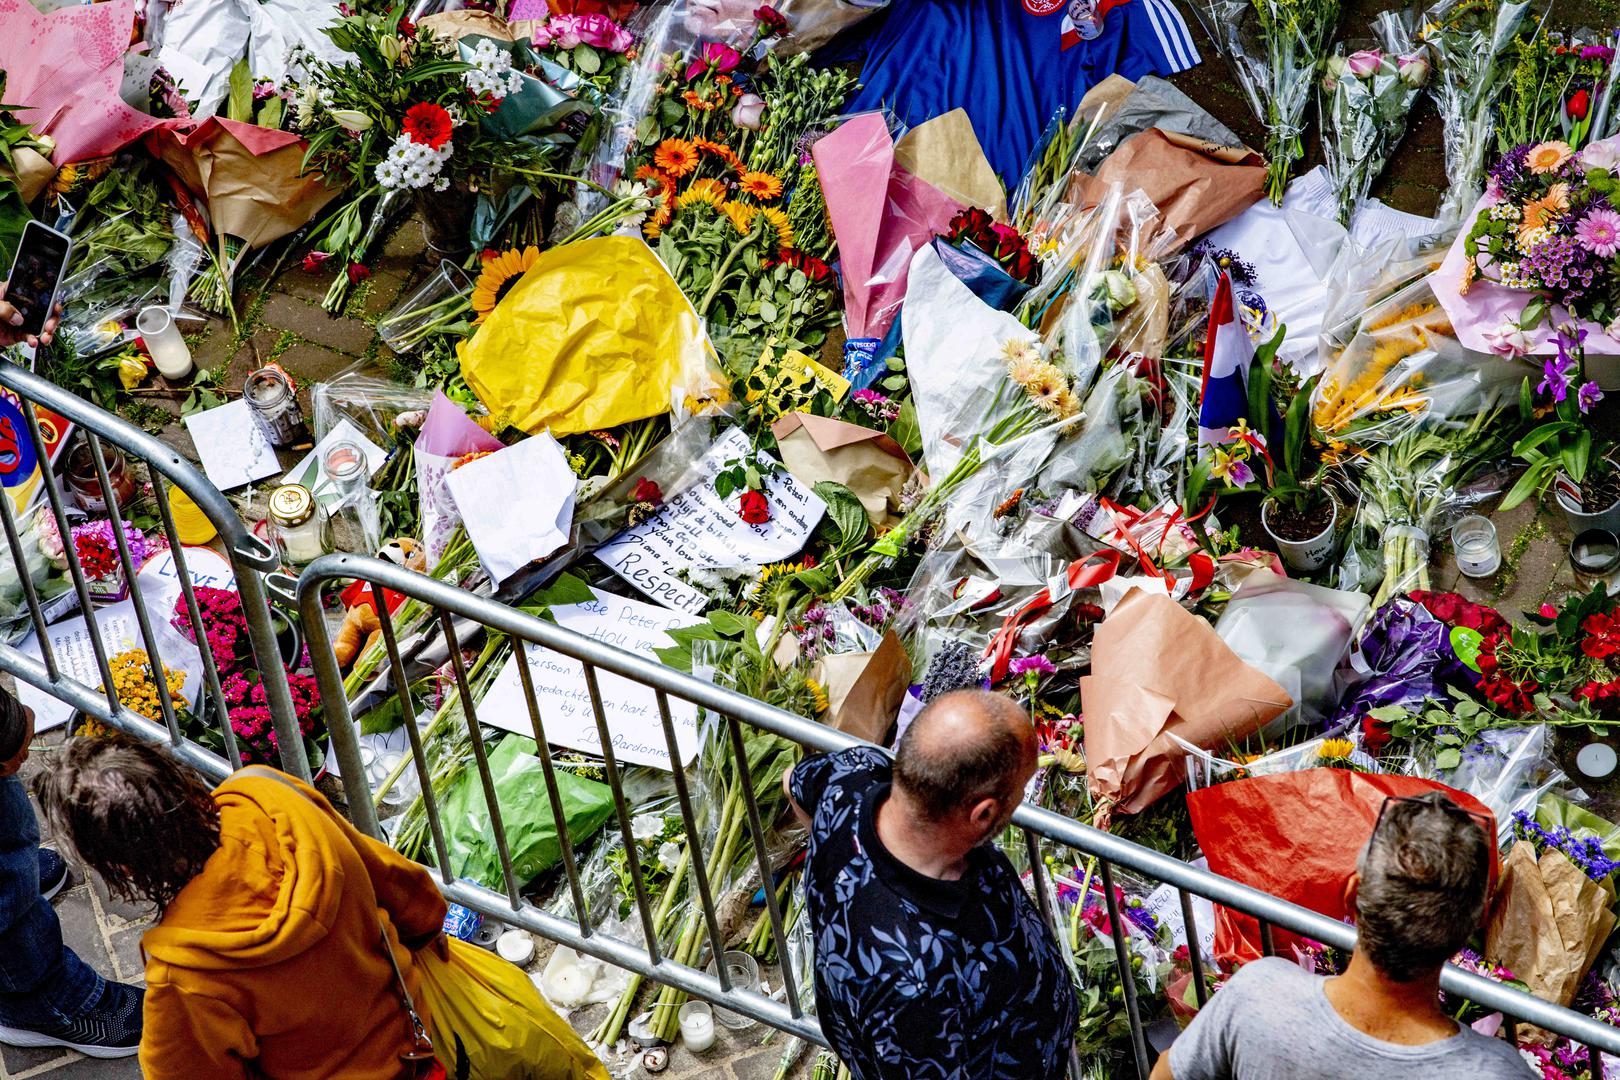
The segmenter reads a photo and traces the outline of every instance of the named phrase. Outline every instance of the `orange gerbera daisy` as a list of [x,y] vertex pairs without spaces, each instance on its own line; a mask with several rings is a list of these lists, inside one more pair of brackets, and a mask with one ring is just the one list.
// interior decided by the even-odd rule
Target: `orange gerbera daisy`
[[1563,165],[1575,153],[1568,143],[1558,140],[1552,140],[1535,145],[1529,152],[1526,163],[1534,173],[1541,174],[1551,172]]
[[735,152],[728,146],[722,143],[706,139],[696,139],[693,144],[701,151],[709,153],[717,157],[733,168],[739,168],[740,160]]
[[721,212],[725,214],[739,233],[748,233],[752,226],[759,211],[756,207],[734,201],[728,201],[720,207]]
[[1525,205],[1517,231],[1522,236],[1536,229],[1547,225],[1569,209],[1569,186],[1563,182],[1553,185],[1544,196]]
[[773,174],[765,171],[747,171],[741,176],[739,186],[741,191],[757,199],[764,200],[775,199],[781,195],[783,188],[781,180]]
[[790,247],[794,240],[792,229],[786,214],[777,207],[759,207],[759,212],[770,224],[776,232],[777,247]]
[[676,138],[669,138],[661,142],[654,153],[654,161],[657,167],[672,177],[679,178],[691,173],[699,163],[696,147],[689,141]]

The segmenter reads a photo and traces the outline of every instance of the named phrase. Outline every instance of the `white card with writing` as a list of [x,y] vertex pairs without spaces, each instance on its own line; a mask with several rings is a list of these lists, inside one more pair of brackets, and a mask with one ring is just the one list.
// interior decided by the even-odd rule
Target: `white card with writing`
[[[544,734],[549,742],[600,756],[601,743],[581,662],[531,643],[526,650]],[[653,650],[672,644],[665,631],[697,624],[699,618],[614,595],[597,592],[595,601],[550,608],[557,624],[613,646],[654,659]],[[598,669],[598,684],[616,761],[672,770],[673,766],[653,689]],[[480,721],[531,738],[534,733],[514,654],[497,677],[476,710]],[[670,697],[669,703],[681,768],[691,763],[699,748],[695,705]]]
[[547,556],[567,542],[572,520],[577,480],[559,443],[548,433],[541,433],[452,470],[444,479],[480,559],[493,581],[502,581],[532,561]]
[[704,456],[699,481],[668,500],[654,515],[640,524],[624,530],[597,551],[595,555],[613,571],[657,603],[691,614],[701,614],[709,599],[679,577],[679,570],[757,567],[790,558],[802,549],[825,512],[825,504],[784,469],[767,478],[765,492],[771,519],[761,524],[748,524],[737,513],[738,493],[723,501],[714,489],[714,478],[731,462],[749,453],[748,436],[735,427],[720,437]]
[[[52,651],[62,674],[92,688],[101,687],[103,680],[94,655],[91,633],[82,615],[47,626]],[[148,605],[148,615],[163,665],[171,671],[185,674],[181,696],[194,711],[202,688],[202,660],[196,646],[169,625],[168,618]],[[137,621],[134,602],[128,599],[96,610],[95,621],[108,660],[122,651],[146,647]],[[34,710],[37,730],[43,731],[67,723],[76,711],[73,706],[20,680],[16,684],[18,701]],[[39,661],[43,659],[37,636],[31,634],[17,645],[20,652]]]
[[223,492],[278,473],[281,469],[275,453],[246,400],[238,399],[227,404],[187,416],[184,421],[209,480]]

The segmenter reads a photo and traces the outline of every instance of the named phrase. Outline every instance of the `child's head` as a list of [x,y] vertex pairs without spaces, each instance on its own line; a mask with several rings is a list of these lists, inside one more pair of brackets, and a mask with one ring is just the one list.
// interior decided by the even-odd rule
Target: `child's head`
[[18,774],[27,759],[34,732],[33,712],[19,701],[11,692],[0,688],[0,779]]

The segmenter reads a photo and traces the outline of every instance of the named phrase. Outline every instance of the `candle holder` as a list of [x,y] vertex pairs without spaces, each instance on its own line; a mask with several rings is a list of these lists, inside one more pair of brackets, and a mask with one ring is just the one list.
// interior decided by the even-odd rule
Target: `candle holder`
[[1591,577],[1606,575],[1620,566],[1620,539],[1612,532],[1602,529],[1587,529],[1576,535],[1569,545],[1569,558],[1573,568],[1579,574]]
[[172,313],[167,308],[155,305],[142,308],[136,319],[136,328],[159,373],[169,380],[185,379],[193,372],[194,366],[189,348],[175,323]]
[[678,1020],[682,1038],[688,1050],[694,1053],[701,1053],[711,1048],[716,1040],[713,1011],[708,1003],[700,1001],[690,1001],[681,1006],[678,1013]]
[[1487,577],[1496,573],[1501,563],[1501,549],[1494,524],[1487,518],[1479,515],[1469,515],[1456,522],[1451,531],[1451,539],[1459,570],[1466,576],[1473,578]]

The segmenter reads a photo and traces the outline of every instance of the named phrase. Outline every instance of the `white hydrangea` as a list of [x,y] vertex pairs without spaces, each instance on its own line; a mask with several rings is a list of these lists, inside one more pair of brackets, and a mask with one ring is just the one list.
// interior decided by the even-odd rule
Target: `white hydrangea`
[[377,165],[374,176],[379,185],[388,189],[421,189],[433,184],[434,190],[443,190],[448,187],[448,180],[438,175],[453,153],[453,143],[448,141],[438,149],[413,141],[408,134],[400,134],[391,144],[382,162]]
[[501,98],[520,92],[523,87],[522,73],[514,69],[511,55],[492,41],[485,38],[476,46],[469,61],[473,67],[464,74],[464,81],[471,92],[476,96],[488,95],[495,98]]

